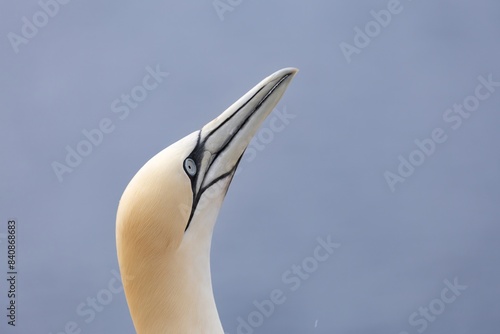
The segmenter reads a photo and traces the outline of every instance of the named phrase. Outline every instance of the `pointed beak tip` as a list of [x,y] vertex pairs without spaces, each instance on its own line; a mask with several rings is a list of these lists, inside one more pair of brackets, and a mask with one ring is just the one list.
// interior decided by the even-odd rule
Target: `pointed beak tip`
[[295,76],[299,69],[292,67],[286,67],[288,68],[284,68],[274,73],[274,75],[278,77],[278,76],[281,77],[286,75]]
[[296,68],[291,67],[287,67],[279,70],[270,75],[267,79],[268,82],[278,80],[283,78],[284,77],[289,77],[289,79],[292,79],[296,74],[299,70]]

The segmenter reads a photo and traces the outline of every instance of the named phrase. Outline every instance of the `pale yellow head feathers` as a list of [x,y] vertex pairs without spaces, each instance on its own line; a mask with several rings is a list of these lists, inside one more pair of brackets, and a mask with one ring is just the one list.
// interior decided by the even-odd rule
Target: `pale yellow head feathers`
[[148,161],[137,173],[128,185],[121,198],[117,214],[117,243],[127,243],[125,248],[118,244],[118,250],[125,252],[134,252],[136,256],[157,256],[164,252],[178,248],[182,240],[192,204],[193,198],[191,183],[183,168],[183,162],[189,152],[196,143],[196,133],[193,133],[160,152]]
[[138,334],[193,333],[223,334],[213,295],[210,271],[210,248],[214,224],[226,193],[245,149],[261,124],[277,104],[297,70],[292,68],[286,68],[273,74],[262,81],[220,115],[200,130],[182,139],[160,152],[145,164],[132,179],[123,194],[118,208],[116,233],[118,258],[128,304]]

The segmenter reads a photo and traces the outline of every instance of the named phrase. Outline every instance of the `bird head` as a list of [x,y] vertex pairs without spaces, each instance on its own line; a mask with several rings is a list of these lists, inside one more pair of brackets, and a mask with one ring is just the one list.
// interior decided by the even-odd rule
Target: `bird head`
[[[130,234],[131,240],[138,244],[138,250],[166,251],[178,248],[186,235],[202,231],[211,232],[216,217],[239,162],[250,141],[262,123],[277,104],[297,70],[293,68],[286,68],[275,73],[263,80],[220,115],[197,131],[192,133],[171,145],[150,159],[137,173],[130,182],[122,196],[117,215],[117,222],[120,233]],[[205,218],[200,222],[199,216]]]
[[[293,68],[285,68],[264,79],[216,118],[201,128],[171,145],[153,157],[140,169],[127,186],[121,198],[117,214],[117,244],[118,256],[128,302],[135,324],[150,322],[152,308],[145,314],[138,299],[147,299],[149,304],[159,295],[156,309],[172,307],[168,312],[176,322],[183,316],[182,305],[168,306],[173,294],[184,294],[182,300],[188,300],[187,295],[193,294],[193,286],[203,286],[202,281],[208,287],[199,294],[211,294],[209,255],[213,228],[225,195],[245,150],[261,124],[274,108],[282,96],[297,70]],[[159,281],[154,281],[155,277],[168,277],[169,286],[158,290]],[[204,304],[196,297],[197,304],[186,306],[186,313],[193,317],[194,309]],[[207,295],[207,303],[212,303]]]

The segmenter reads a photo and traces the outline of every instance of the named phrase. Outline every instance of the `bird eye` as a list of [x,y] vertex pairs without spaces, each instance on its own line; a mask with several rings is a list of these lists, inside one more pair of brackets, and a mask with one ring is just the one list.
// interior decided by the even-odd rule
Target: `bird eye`
[[194,176],[196,174],[197,170],[196,164],[195,163],[193,159],[189,158],[187,158],[184,162],[184,166],[185,170],[190,176]]

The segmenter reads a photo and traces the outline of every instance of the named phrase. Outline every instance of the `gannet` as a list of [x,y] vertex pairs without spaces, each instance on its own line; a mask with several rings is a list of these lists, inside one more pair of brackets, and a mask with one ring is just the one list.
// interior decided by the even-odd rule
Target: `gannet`
[[224,334],[213,295],[210,268],[210,251],[213,228],[224,198],[240,161],[247,146],[259,127],[279,101],[297,71],[295,68],[286,68],[276,72],[263,80],[211,122],[161,151],[148,161],[136,174],[125,189],[118,206],[116,221],[116,239],[118,260],[126,297],[133,323],[138,334]]

